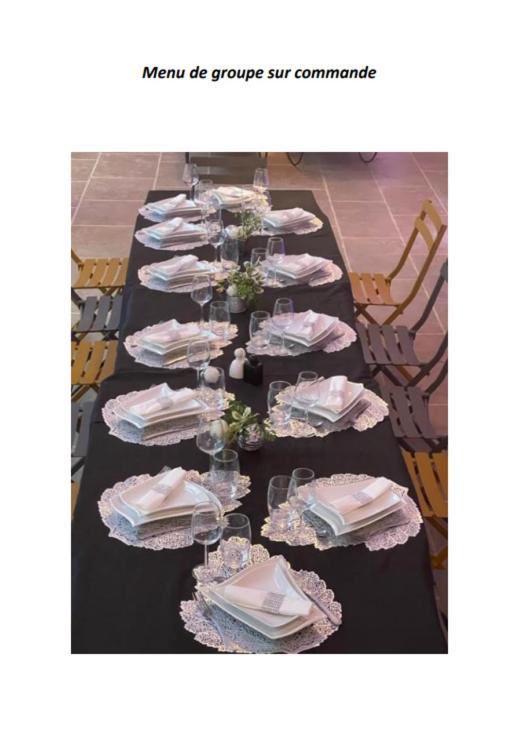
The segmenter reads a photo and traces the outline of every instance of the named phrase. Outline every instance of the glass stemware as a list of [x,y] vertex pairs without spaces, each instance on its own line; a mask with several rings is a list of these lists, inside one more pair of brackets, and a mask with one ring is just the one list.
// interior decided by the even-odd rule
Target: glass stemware
[[198,570],[196,580],[203,583],[211,578],[208,573],[208,546],[217,542],[220,538],[222,534],[223,524],[223,517],[222,510],[218,504],[212,501],[201,503],[196,505],[192,514],[191,527],[191,533],[194,542],[204,545],[204,564],[198,567],[194,568],[193,572],[195,577],[195,570]]
[[250,340],[254,346],[260,349],[264,349],[268,346],[269,340],[269,332],[267,326],[268,321],[271,317],[270,313],[266,311],[255,311],[251,313],[249,327]]
[[253,187],[254,191],[260,194],[264,193],[269,187],[269,179],[267,166],[263,168],[257,168],[255,171],[253,181]]
[[292,407],[292,403],[291,399],[286,402],[279,402],[277,398],[288,386],[289,388],[291,383],[281,380],[271,382],[269,386],[267,399],[269,418],[270,420],[275,426],[287,424],[290,420]]
[[191,299],[200,306],[200,328],[204,330],[204,305],[213,298],[213,290],[210,276],[203,274],[198,274],[193,277],[191,284]]
[[219,256],[219,249],[224,241],[224,227],[221,220],[213,217],[213,213],[210,213],[206,222],[206,226],[208,242],[211,244],[215,251],[214,258],[214,264],[218,264]]
[[266,260],[267,252],[266,248],[256,247],[252,249],[250,257],[250,261],[253,265],[257,265],[261,266],[264,260]]
[[318,400],[319,395],[318,390],[315,386],[318,380],[318,374],[313,371],[301,371],[298,376],[295,392],[295,398],[296,404],[304,409],[305,417],[305,421],[309,426],[309,410]]
[[199,423],[196,439],[196,444],[199,449],[210,456],[214,455],[223,449],[226,444],[227,424],[221,418],[207,419],[201,416]]
[[202,179],[197,182],[194,189],[194,201],[202,208],[207,208],[211,206],[214,190],[214,184],[212,180],[208,179]]
[[230,322],[231,321],[229,305],[227,301],[217,301],[210,303],[209,324],[211,332],[217,336],[222,340],[227,340],[228,338]]
[[199,181],[199,174],[197,166],[195,163],[185,163],[183,171],[182,179],[189,189],[190,198],[193,200],[195,187]]
[[305,467],[301,467],[293,470],[291,475],[291,479],[288,492],[289,503],[300,518],[304,512],[314,500],[314,490],[313,486],[315,479],[315,474],[313,470]]
[[277,264],[280,264],[285,254],[285,245],[284,238],[277,236],[268,237],[267,250],[267,259],[269,266],[269,275],[275,285],[277,282]]
[[273,314],[272,325],[276,330],[280,331],[280,335],[282,340],[282,351],[286,353],[288,352],[285,342],[285,332],[292,322],[294,317],[294,306],[292,298],[283,297],[281,298],[277,298],[274,305]]
[[288,494],[291,481],[290,477],[286,475],[276,475],[271,478],[269,482],[267,494],[267,505],[270,518],[273,528],[283,530],[288,529],[294,518],[294,515],[288,502]]
[[212,490],[218,497],[221,502],[226,504],[233,500],[237,491],[240,473],[240,469],[238,453],[234,450],[226,448],[210,456],[210,464],[209,479]]
[[250,559],[251,547],[251,526],[249,518],[245,515],[240,513],[232,513],[225,516],[220,544],[220,548],[225,569],[230,572],[235,572],[246,567]]
[[221,248],[221,260],[223,271],[229,271],[237,267],[239,262],[239,248],[238,241],[228,235],[225,235]]
[[211,358],[211,351],[209,342],[206,340],[202,341],[189,342],[187,349],[187,361],[190,367],[196,371],[197,383],[197,387],[201,387],[201,373],[207,366]]
[[225,398],[226,386],[225,373],[222,367],[210,366],[205,368],[201,378],[201,385],[214,393],[214,397],[212,401],[212,406],[219,409],[223,408],[225,404]]

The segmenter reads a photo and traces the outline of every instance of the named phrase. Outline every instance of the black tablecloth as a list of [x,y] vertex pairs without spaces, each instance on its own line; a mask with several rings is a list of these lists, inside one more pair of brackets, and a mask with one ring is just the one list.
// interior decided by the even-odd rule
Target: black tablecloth
[[[203,547],[157,551],[130,547],[110,537],[99,516],[97,502],[104,489],[134,474],[157,473],[164,465],[207,470],[208,458],[197,449],[193,439],[165,447],[128,444],[109,434],[100,414],[104,402],[120,394],[166,382],[172,387],[193,386],[195,374],[191,370],[172,371],[149,368],[135,363],[120,344],[114,376],[104,381],[94,410],[89,448],[73,524],[72,627],[72,651],[78,653],[192,653],[209,651],[184,630],[179,614],[179,602],[190,597],[193,588],[192,567],[201,561]],[[282,553],[296,569],[315,570],[332,588],[343,609],[343,623],[339,630],[313,652],[338,653],[445,653],[446,645],[437,619],[425,532],[392,550],[370,552],[363,546],[318,551],[312,547],[292,547],[260,538],[260,529],[267,512],[266,495],[270,476],[290,472],[295,466],[308,466],[321,476],[347,472],[384,476],[412,488],[388,419],[363,433],[351,430],[330,435],[323,439],[279,439],[254,453],[240,452],[241,470],[252,478],[252,487],[240,510],[250,516],[254,542],[263,543],[272,554]],[[138,283],[137,270],[141,265],[169,258],[174,253],[146,248],[134,239],[131,251],[120,338],[147,325],[174,317],[183,322],[198,319],[199,310],[187,294],[169,294],[147,290]],[[227,389],[261,413],[265,413],[268,382],[280,378],[294,382],[300,369],[315,369],[322,375],[344,374],[373,388],[357,342],[347,349],[334,354],[312,353],[293,358],[264,357],[264,385],[259,388],[227,377]],[[308,252],[333,259],[346,272],[329,223],[309,191],[273,191],[273,202],[276,209],[299,206],[318,214],[325,223],[321,230],[305,236],[285,236],[288,253]],[[340,281],[314,288],[299,285],[283,291],[294,299],[296,311],[309,308],[337,316],[353,326],[353,304],[347,276]],[[234,346],[247,341],[248,313],[231,316],[241,331]],[[265,289],[259,308],[270,310],[281,290]],[[216,362],[227,370],[234,353],[232,344]],[[193,251],[201,258],[213,259],[213,248],[206,246]],[[147,202],[175,194],[171,191],[150,191]],[[246,252],[256,245],[266,245],[266,238],[248,240]],[[136,229],[151,224],[138,216]],[[232,222],[232,216],[225,214],[226,222]]]

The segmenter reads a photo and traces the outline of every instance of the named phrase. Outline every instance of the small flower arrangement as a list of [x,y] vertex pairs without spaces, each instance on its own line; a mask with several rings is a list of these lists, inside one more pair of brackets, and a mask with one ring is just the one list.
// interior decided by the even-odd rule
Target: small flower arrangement
[[249,435],[251,429],[257,429],[262,436],[264,441],[272,441],[277,438],[268,420],[261,421],[258,413],[253,413],[252,409],[239,400],[233,400],[223,417],[228,426],[227,433],[228,444],[230,444],[243,437]]
[[259,268],[247,261],[244,265],[244,270],[237,269],[229,273],[227,279],[227,283],[223,282],[216,288],[221,294],[226,290],[228,296],[237,297],[244,301],[247,306],[254,304],[263,290],[263,275]]
[[237,232],[237,236],[240,240],[245,241],[252,235],[262,227],[262,217],[254,211],[247,210],[239,213],[239,217],[240,225]]

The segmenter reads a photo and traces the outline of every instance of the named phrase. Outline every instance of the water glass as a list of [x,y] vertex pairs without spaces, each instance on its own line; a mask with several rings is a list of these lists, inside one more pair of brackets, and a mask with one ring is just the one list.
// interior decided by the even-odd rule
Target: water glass
[[200,306],[200,328],[203,329],[205,324],[204,319],[204,305],[213,298],[213,290],[210,276],[203,274],[198,274],[193,277],[191,284],[191,299]]
[[251,313],[249,327],[249,333],[251,342],[257,349],[264,349],[268,346],[269,338],[268,323],[271,317],[270,313],[266,311],[255,311]]
[[[216,543],[220,538],[222,534],[223,524],[223,515],[220,506],[212,501],[208,501],[196,505],[192,514],[191,529],[192,538],[194,542],[204,545],[204,564],[193,569],[194,574],[196,569],[199,570],[197,577],[198,581],[203,582],[210,579],[208,567],[208,545]],[[204,570],[200,569],[204,566]]]
[[197,386],[200,386],[201,373],[207,366],[211,358],[211,351],[209,342],[206,340],[202,341],[189,342],[187,349],[187,361],[190,367],[196,371],[197,379]]
[[224,407],[225,403],[225,395],[226,389],[225,373],[222,367],[208,366],[203,371],[201,379],[201,385],[214,393],[214,396],[211,403],[212,407],[220,409]]
[[199,181],[199,174],[197,166],[195,163],[185,163],[183,171],[182,181],[186,184],[190,191],[190,198],[193,199],[195,186]]
[[276,268],[282,260],[285,254],[285,245],[284,238],[277,236],[268,237],[267,250],[267,259],[269,266],[269,271],[274,284],[277,282],[277,273]]
[[295,404],[299,407],[303,407],[305,414],[305,422],[309,425],[309,412],[310,408],[317,403],[319,395],[318,389],[316,386],[318,379],[318,374],[313,371],[301,371],[298,376],[295,393]]
[[240,469],[238,453],[231,449],[224,449],[210,456],[210,483],[212,491],[217,495],[221,503],[227,504],[231,502],[234,498],[238,488],[240,473]]
[[276,399],[286,388],[291,386],[289,382],[279,380],[270,383],[268,393],[268,407],[269,419],[275,426],[287,424],[290,420],[292,407],[292,401],[289,397],[287,402],[280,402]]
[[282,348],[283,352],[288,352],[287,348],[285,344],[284,336],[285,332],[291,324],[294,318],[294,306],[292,298],[282,297],[276,299],[273,310],[273,317],[272,324],[273,328],[279,331],[282,342]]
[[264,193],[268,189],[269,185],[268,169],[266,167],[262,168],[258,168],[255,170],[253,182],[253,189],[258,193]]
[[216,301],[211,303],[209,316],[210,330],[222,340],[226,340],[228,337],[230,321],[231,320],[230,315],[229,305],[227,301]]
[[199,449],[209,455],[213,455],[223,449],[226,443],[227,424],[221,418],[208,419],[201,417],[199,421],[198,432],[196,438],[196,444]]
[[220,544],[220,549],[222,556],[225,569],[231,572],[235,572],[246,567],[250,560],[251,548],[251,526],[249,518],[245,515],[240,513],[231,513],[224,517],[223,529]]
[[207,207],[211,205],[214,192],[214,184],[212,180],[208,179],[202,179],[197,182],[194,189],[194,201],[202,208]]
[[237,239],[231,237],[227,235],[225,235],[221,248],[221,260],[223,271],[230,271],[238,267],[239,259],[239,245]]
[[291,478],[286,475],[277,475],[270,478],[267,495],[267,502],[269,515],[273,528],[279,530],[284,530],[290,527],[294,519],[294,514],[288,501]]
[[267,252],[266,248],[256,247],[252,249],[250,257],[250,261],[253,265],[257,265],[261,266],[264,260],[266,260]]
[[315,474],[313,470],[305,467],[300,467],[292,470],[290,485],[288,491],[289,502],[293,509],[297,512],[300,517],[314,500],[314,490]]

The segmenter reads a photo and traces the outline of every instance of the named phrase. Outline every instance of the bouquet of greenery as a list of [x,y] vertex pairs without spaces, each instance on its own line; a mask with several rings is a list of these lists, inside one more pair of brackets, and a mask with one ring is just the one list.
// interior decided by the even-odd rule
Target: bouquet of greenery
[[247,240],[250,236],[260,229],[262,225],[262,219],[260,215],[251,210],[246,210],[239,213],[240,226],[238,229],[238,238],[243,241]]
[[249,428],[253,426],[257,427],[261,431],[265,441],[272,441],[277,438],[268,420],[261,421],[258,413],[253,413],[251,407],[247,406],[242,402],[238,400],[233,400],[225,413],[224,418],[228,426],[227,435],[228,444],[234,443],[241,434],[247,434]]
[[244,263],[244,270],[237,269],[229,273],[226,282],[221,282],[217,289],[221,294],[226,290],[229,295],[238,297],[244,301],[249,306],[255,303],[258,297],[263,291],[263,275],[259,267],[248,262]]

